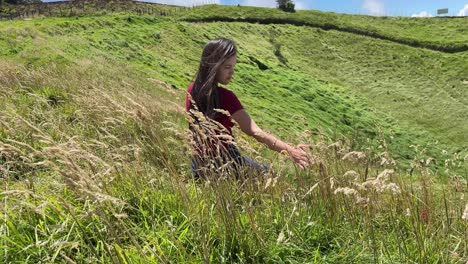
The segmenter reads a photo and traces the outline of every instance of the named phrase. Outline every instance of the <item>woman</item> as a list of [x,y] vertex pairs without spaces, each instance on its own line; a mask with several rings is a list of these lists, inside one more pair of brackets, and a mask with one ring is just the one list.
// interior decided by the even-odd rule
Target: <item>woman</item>
[[286,152],[302,168],[309,166],[309,160],[303,145],[293,146],[263,131],[247,113],[234,93],[218,85],[227,85],[231,81],[237,61],[237,50],[233,41],[225,38],[219,38],[209,42],[204,48],[195,81],[189,85],[186,101],[186,108],[192,121],[190,125],[195,145],[196,153],[192,163],[192,169],[196,177],[206,177],[207,168],[211,166],[217,169],[225,167],[227,163],[238,172],[240,168],[249,167],[267,171],[267,167],[240,155],[232,137],[233,119],[243,132],[277,152]]

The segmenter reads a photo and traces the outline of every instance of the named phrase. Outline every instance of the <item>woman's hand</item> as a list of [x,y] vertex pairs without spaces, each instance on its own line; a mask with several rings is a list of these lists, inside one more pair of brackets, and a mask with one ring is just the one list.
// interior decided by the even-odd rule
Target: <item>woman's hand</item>
[[310,146],[304,145],[297,145],[299,146],[295,147],[288,148],[288,153],[294,161],[297,165],[298,164],[301,169],[304,169],[313,164],[309,156],[306,151],[309,147]]
[[256,124],[253,119],[252,120],[245,110],[241,109],[234,113],[232,117],[239,125],[242,131],[248,135],[253,137],[259,142],[267,145],[271,149],[281,153],[285,152],[289,154],[289,155],[300,168],[304,169],[311,165],[315,163],[315,158],[313,159],[306,153],[310,149],[310,145],[299,145],[296,147],[294,147],[285,142],[282,141],[270,134],[265,132],[259,127]]

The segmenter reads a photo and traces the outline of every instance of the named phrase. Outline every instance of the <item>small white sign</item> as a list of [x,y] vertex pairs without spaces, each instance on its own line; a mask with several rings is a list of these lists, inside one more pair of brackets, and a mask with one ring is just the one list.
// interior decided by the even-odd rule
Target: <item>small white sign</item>
[[438,9],[437,12],[438,15],[443,14],[448,14],[448,8],[443,8],[445,9]]

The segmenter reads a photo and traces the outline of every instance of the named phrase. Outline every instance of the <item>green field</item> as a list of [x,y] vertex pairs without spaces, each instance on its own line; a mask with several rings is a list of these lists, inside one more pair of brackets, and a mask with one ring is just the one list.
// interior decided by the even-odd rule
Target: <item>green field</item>
[[221,20],[225,19],[242,21],[242,20],[260,23],[269,23],[305,25],[327,29],[334,29],[339,31],[348,32],[380,38],[413,46],[438,50],[445,50],[449,52],[468,51],[468,39],[467,35],[468,29],[462,25],[466,22],[466,18],[462,17],[448,19],[442,18],[428,18],[418,19],[403,17],[373,17],[361,15],[354,15],[340,14],[310,10],[293,13],[288,13],[275,9],[264,9],[252,7],[232,7],[211,5],[209,6],[201,6],[183,16],[182,19],[195,21],[206,20]]
[[[52,17],[0,22],[0,167],[3,179],[0,260],[17,263],[91,262],[156,263],[177,262],[358,263],[367,262],[390,263],[463,263],[468,259],[466,241],[467,221],[461,217],[466,210],[467,179],[468,83],[467,18],[442,19],[382,18],[307,11],[288,14],[272,9],[241,7],[207,6],[175,11],[167,16],[138,15],[121,11],[66,17]],[[195,75],[202,48],[208,40],[222,36],[231,38],[238,44],[239,56],[234,79],[228,88],[235,91],[246,109],[261,127],[293,144],[309,143],[323,164],[299,172],[287,158],[272,152],[235,130],[237,140],[244,153],[272,166],[275,172],[259,177],[246,173],[247,181],[215,180],[201,183],[191,180],[189,167],[190,155],[186,142],[187,126],[183,107],[186,87]],[[352,151],[361,151],[367,158],[355,160],[347,158]],[[156,6],[168,11],[172,7]]]

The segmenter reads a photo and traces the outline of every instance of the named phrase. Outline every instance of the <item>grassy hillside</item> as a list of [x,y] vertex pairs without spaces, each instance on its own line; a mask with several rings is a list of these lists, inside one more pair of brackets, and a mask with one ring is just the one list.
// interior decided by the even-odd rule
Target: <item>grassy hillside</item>
[[[301,263],[352,263],[375,262],[462,263],[467,259],[466,182],[465,168],[466,94],[465,83],[466,53],[447,54],[348,33],[287,25],[266,25],[243,23],[192,23],[179,21],[179,17],[138,16],[128,13],[84,17],[34,19],[30,21],[0,22],[0,165],[3,189],[0,258],[6,262],[53,262],[196,263],[202,262]],[[275,170],[262,176],[248,171],[242,181],[233,180],[223,173],[212,175],[209,181],[195,182],[190,177],[188,148],[186,142],[187,124],[183,110],[184,90],[194,75],[202,47],[208,40],[219,36],[231,37],[238,43],[240,52],[234,80],[228,87],[236,92],[244,105],[261,126],[291,142],[312,144],[312,152],[320,158],[320,163],[305,171],[298,171],[286,157],[272,153],[236,132],[238,141],[244,153],[270,165]],[[407,173],[398,166],[404,164],[413,168]],[[434,166],[445,172],[442,182]]]
[[301,10],[294,13],[289,13],[283,12],[277,9],[249,7],[243,7],[210,5],[195,8],[194,11],[186,14],[182,19],[195,20],[221,20],[225,19],[243,21],[241,20],[263,23],[286,23],[300,25],[307,25],[327,29],[331,29],[361,34],[390,40],[414,46],[418,46],[427,48],[444,50],[449,52],[468,51],[468,44],[467,30],[465,26],[467,18],[465,17],[447,19],[443,18],[422,18],[394,17],[371,17],[363,15],[352,15],[340,14],[310,10]]
[[[462,196],[466,194],[466,182],[460,177],[451,177],[447,185],[434,184],[430,169],[423,163],[417,163],[409,185],[408,175],[396,173],[391,162],[370,165],[351,149],[348,141],[331,145],[325,140],[314,140],[312,151],[321,157],[322,165],[303,172],[295,171],[284,157],[258,159],[271,165],[278,172],[259,176],[252,173],[245,173],[246,181],[223,179],[226,175],[212,175],[211,181],[195,182],[189,177],[186,149],[182,147],[185,131],[178,125],[184,121],[181,108],[166,98],[176,97],[172,89],[163,83],[144,79],[136,70],[111,58],[75,59],[76,65],[67,67],[30,68],[12,63],[1,62],[0,84],[2,88],[2,133],[0,146],[2,155],[2,240],[0,256],[5,262],[58,262],[95,263],[252,262],[272,263],[285,262],[339,263],[385,262],[464,263],[468,246],[463,238],[467,227]],[[252,157],[262,148],[240,141],[242,148]],[[452,159],[446,166],[451,170],[460,160]],[[365,155],[376,155],[371,150]]]
[[[53,19],[34,27],[34,22],[17,22],[17,26],[5,26],[0,42],[1,52],[5,58],[20,58],[22,64],[37,66],[46,65],[51,62],[58,65],[73,65],[75,59],[103,56],[128,63],[151,78],[162,80],[179,90],[179,95],[183,96],[183,91],[195,72],[200,51],[207,40],[223,35],[234,38],[239,44],[241,52],[235,81],[230,87],[238,93],[247,108],[262,125],[282,136],[301,131],[303,126],[317,132],[322,129],[325,134],[338,139],[340,135],[358,134],[355,139],[361,148],[366,147],[365,139],[377,139],[380,129],[385,131],[388,139],[393,132],[392,152],[399,158],[408,160],[412,155],[409,145],[429,146],[429,155],[435,157],[438,165],[443,166],[442,149],[452,153],[465,152],[467,147],[464,133],[467,129],[466,102],[466,81],[463,76],[467,70],[466,53],[449,54],[417,49],[348,33],[283,25],[257,25],[237,23],[192,24],[151,17],[141,18],[123,15],[103,18]],[[306,124],[297,123],[297,116],[305,116]]]

